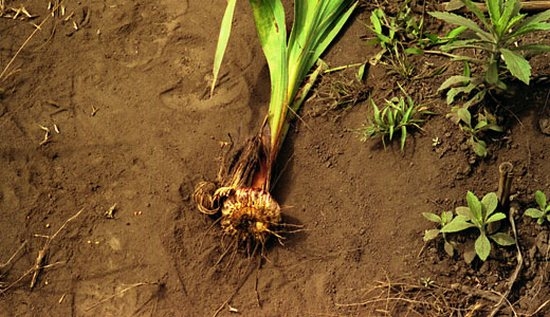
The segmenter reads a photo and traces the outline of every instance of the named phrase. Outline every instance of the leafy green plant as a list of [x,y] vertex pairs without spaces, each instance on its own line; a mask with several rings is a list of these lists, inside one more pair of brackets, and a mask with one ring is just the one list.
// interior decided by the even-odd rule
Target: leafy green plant
[[[465,87],[469,86],[472,82],[476,84],[479,90],[506,90],[505,78],[506,74],[510,74],[524,83],[529,84],[531,73],[531,66],[523,54],[528,53],[540,53],[550,51],[550,46],[542,44],[523,44],[523,38],[527,35],[534,32],[550,30],[550,9],[536,15],[529,17],[525,14],[520,13],[520,2],[516,0],[484,0],[489,12],[488,17],[470,0],[461,0],[467,9],[475,15],[482,25],[471,19],[450,12],[429,12],[429,14],[450,24],[463,26],[472,32],[462,34],[473,34],[473,36],[452,41],[442,46],[442,50],[447,52],[459,49],[473,49],[480,50],[486,53],[484,57],[478,58],[466,56],[456,56],[454,60],[464,60],[480,64],[485,72],[482,76],[476,76],[475,80],[466,81],[462,78],[454,76],[447,81],[455,82],[464,82]],[[469,92],[473,88],[467,87],[463,93]],[[450,87],[449,82],[443,84]]]
[[428,212],[421,213],[428,220],[437,224],[439,228],[425,230],[423,238],[424,241],[427,242],[431,241],[437,238],[440,234],[443,238],[444,242],[444,249],[446,253],[450,256],[454,256],[454,247],[452,243],[447,240],[445,233],[441,233],[441,229],[453,220],[454,216],[452,211],[442,211],[440,216],[434,213]]
[[[515,240],[508,234],[503,232],[498,232],[489,234],[487,230],[487,225],[507,218],[504,213],[496,211],[498,203],[497,195],[493,192],[486,194],[480,201],[473,192],[468,191],[466,198],[468,206],[460,206],[455,209],[456,216],[440,230],[443,233],[454,233],[463,231],[472,228],[477,228],[479,232],[479,236],[475,239],[474,248],[475,253],[483,262],[487,259],[491,250],[491,244],[489,238],[498,245],[507,246],[515,244]],[[474,258],[464,258],[469,264]]]
[[543,191],[537,190],[535,193],[535,200],[539,208],[528,208],[524,214],[532,218],[537,219],[537,224],[542,225],[546,221],[550,222],[550,204],[547,203],[547,198]]
[[400,148],[403,151],[408,134],[411,128],[421,129],[420,124],[424,122],[424,116],[432,113],[425,106],[416,104],[409,95],[396,97],[386,101],[386,106],[381,110],[376,104],[372,98],[370,100],[373,107],[373,119],[363,127],[361,139],[363,141],[372,138],[380,137],[385,148],[386,146],[386,139],[393,140],[395,133],[400,131]]
[[496,124],[496,118],[486,111],[482,113],[478,113],[475,125],[474,125],[470,111],[466,108],[458,108],[454,114],[462,130],[468,135],[467,144],[473,149],[474,153],[480,157],[486,157],[488,153],[486,143],[482,138],[484,133],[488,131],[503,132],[502,127]]

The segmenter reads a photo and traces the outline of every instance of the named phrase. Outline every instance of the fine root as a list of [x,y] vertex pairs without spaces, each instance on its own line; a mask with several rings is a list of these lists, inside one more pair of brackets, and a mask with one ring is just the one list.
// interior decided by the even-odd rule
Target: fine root
[[505,301],[515,316],[516,314],[511,305],[502,294],[470,287],[457,283],[447,287],[439,285],[432,281],[416,281],[409,278],[404,278],[396,283],[388,280],[380,281],[373,287],[365,291],[362,297],[366,299],[355,302],[334,304],[340,308],[363,307],[369,311],[386,316],[427,316],[431,317],[448,316],[488,316],[495,304]]

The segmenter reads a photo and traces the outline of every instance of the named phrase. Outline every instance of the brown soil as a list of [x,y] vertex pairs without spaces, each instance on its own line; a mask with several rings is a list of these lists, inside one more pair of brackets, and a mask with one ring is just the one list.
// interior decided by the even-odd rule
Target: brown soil
[[[438,243],[423,244],[423,232],[434,227],[420,215],[426,211],[440,212],[463,204],[468,189],[480,196],[497,189],[499,163],[508,161],[514,164],[513,198],[521,208],[516,220],[524,262],[508,297],[517,313],[550,315],[548,277],[548,228],[520,215],[532,202],[535,189],[550,193],[549,138],[539,131],[539,119],[546,114],[549,86],[521,87],[520,94],[498,103],[506,110],[508,132],[490,142],[490,157],[478,160],[464,144],[464,134],[444,116],[449,108],[435,90],[450,73],[402,82],[411,95],[440,115],[432,116],[423,127],[424,132],[412,134],[402,154],[396,142],[385,150],[378,141],[361,142],[357,132],[370,112],[370,105],[361,98],[353,108],[336,104],[334,83],[352,83],[355,70],[326,75],[302,110],[302,118],[293,128],[284,147],[274,196],[282,204],[285,222],[304,226],[302,231],[287,235],[283,245],[270,243],[262,258],[234,254],[217,263],[223,252],[219,227],[197,210],[190,196],[196,183],[216,176],[221,141],[241,142],[258,130],[269,99],[269,76],[246,1],[239,2],[232,37],[219,86],[211,99],[207,94],[218,28],[226,1],[95,1],[67,2],[65,16],[50,17],[44,1],[6,1],[7,7],[24,7],[37,18],[30,20],[1,18],[0,65],[4,68],[17,56],[1,80],[0,121],[0,213],[0,262],[6,262],[24,242],[23,248],[8,265],[0,268],[0,316],[210,316],[221,306],[220,316],[229,316],[234,308],[244,316],[443,316],[488,315],[508,288],[507,282],[517,265],[515,248],[495,248],[486,264],[467,265],[458,257],[448,258]],[[325,58],[331,67],[367,61],[377,50],[364,42],[370,7],[362,8]],[[366,83],[353,83],[354,96],[364,97],[367,91],[379,103],[397,93],[397,78],[380,65],[370,68]],[[29,289],[38,252],[52,235],[81,208],[84,212],[66,225],[52,241],[35,286]],[[446,60],[429,56],[414,61],[418,72],[429,71]],[[548,73],[548,55],[533,60],[534,75]],[[20,52],[23,43],[45,17],[49,17]],[[104,215],[115,203],[114,220]],[[500,309],[503,316],[512,314],[507,304]],[[40,126],[50,129],[48,142],[42,143],[46,132]],[[437,136],[441,144],[431,145]]]

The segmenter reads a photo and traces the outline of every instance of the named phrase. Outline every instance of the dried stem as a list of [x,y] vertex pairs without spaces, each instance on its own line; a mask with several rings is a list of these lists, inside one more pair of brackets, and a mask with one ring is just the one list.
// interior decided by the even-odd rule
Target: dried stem
[[30,286],[31,290],[35,286],[39,275],[43,267],[43,263],[48,252],[52,241],[64,228],[68,223],[72,221],[76,218],[82,213],[84,209],[81,209],[74,215],[70,218],[66,220],[63,224],[53,235],[49,237],[41,250],[39,250],[35,263],[34,267],[32,268],[33,274]]
[[513,178],[513,165],[509,162],[505,162],[499,165],[499,179],[498,190],[497,194],[500,205],[503,210],[504,211],[508,209],[509,201],[511,186]]

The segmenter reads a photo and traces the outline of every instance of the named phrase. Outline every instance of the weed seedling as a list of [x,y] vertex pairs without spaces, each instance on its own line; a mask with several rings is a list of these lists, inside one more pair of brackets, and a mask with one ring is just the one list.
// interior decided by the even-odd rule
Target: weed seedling
[[443,211],[440,216],[434,213],[428,212],[421,213],[428,220],[437,224],[439,228],[425,230],[423,239],[426,243],[435,239],[441,234],[443,238],[444,242],[444,249],[447,254],[452,257],[454,254],[454,247],[452,243],[447,240],[445,233],[440,232],[442,228],[451,222],[454,216],[452,211]]
[[386,101],[386,105],[382,110],[377,106],[374,100],[370,99],[374,111],[372,120],[363,127],[361,139],[363,141],[372,138],[380,137],[385,149],[386,145],[386,139],[392,141],[396,132],[400,131],[400,147],[403,152],[408,133],[411,128],[421,129],[419,124],[424,122],[424,116],[432,114],[425,106],[416,104],[414,102],[410,96],[405,94],[406,96],[395,97]]
[[477,123],[474,125],[472,121],[472,116],[470,112],[467,108],[458,108],[456,111],[456,116],[462,131],[463,131],[469,136],[467,142],[478,157],[486,157],[488,153],[486,143],[482,138],[483,134],[488,131],[503,132],[503,128],[496,124],[496,118],[486,111],[482,113],[477,114]]
[[[460,206],[455,209],[456,216],[447,224],[440,229],[441,233],[454,233],[464,231],[471,228],[477,228],[480,234],[475,241],[474,246],[475,253],[483,262],[487,259],[491,250],[491,244],[489,238],[494,241],[497,245],[503,246],[507,246],[515,244],[515,240],[508,234],[503,232],[497,232],[489,235],[487,231],[488,224],[502,220],[506,218],[505,214],[501,212],[496,212],[498,201],[497,194],[493,192],[486,194],[480,201],[473,192],[468,191],[466,198],[468,206]],[[475,255],[470,258],[466,256],[468,254],[475,254],[470,250],[466,250],[465,259],[467,263],[471,263]]]
[[381,46],[381,50],[371,60],[371,65],[380,62],[390,67],[392,72],[399,74],[403,78],[410,78],[414,72],[414,67],[407,57],[412,54],[421,54],[422,50],[418,47],[422,43],[429,42],[429,39],[424,39],[422,34],[423,24],[423,19],[419,20],[415,18],[409,5],[409,1],[405,1],[400,7],[398,13],[394,16],[388,16],[382,8],[377,8],[373,10],[370,17],[371,25],[369,29],[375,34],[375,38],[370,41]]
[[545,194],[541,191],[537,190],[535,194],[535,199],[537,204],[539,208],[529,208],[525,211],[525,215],[537,220],[538,225],[542,225],[546,221],[550,222],[550,204],[547,204],[547,198]]

